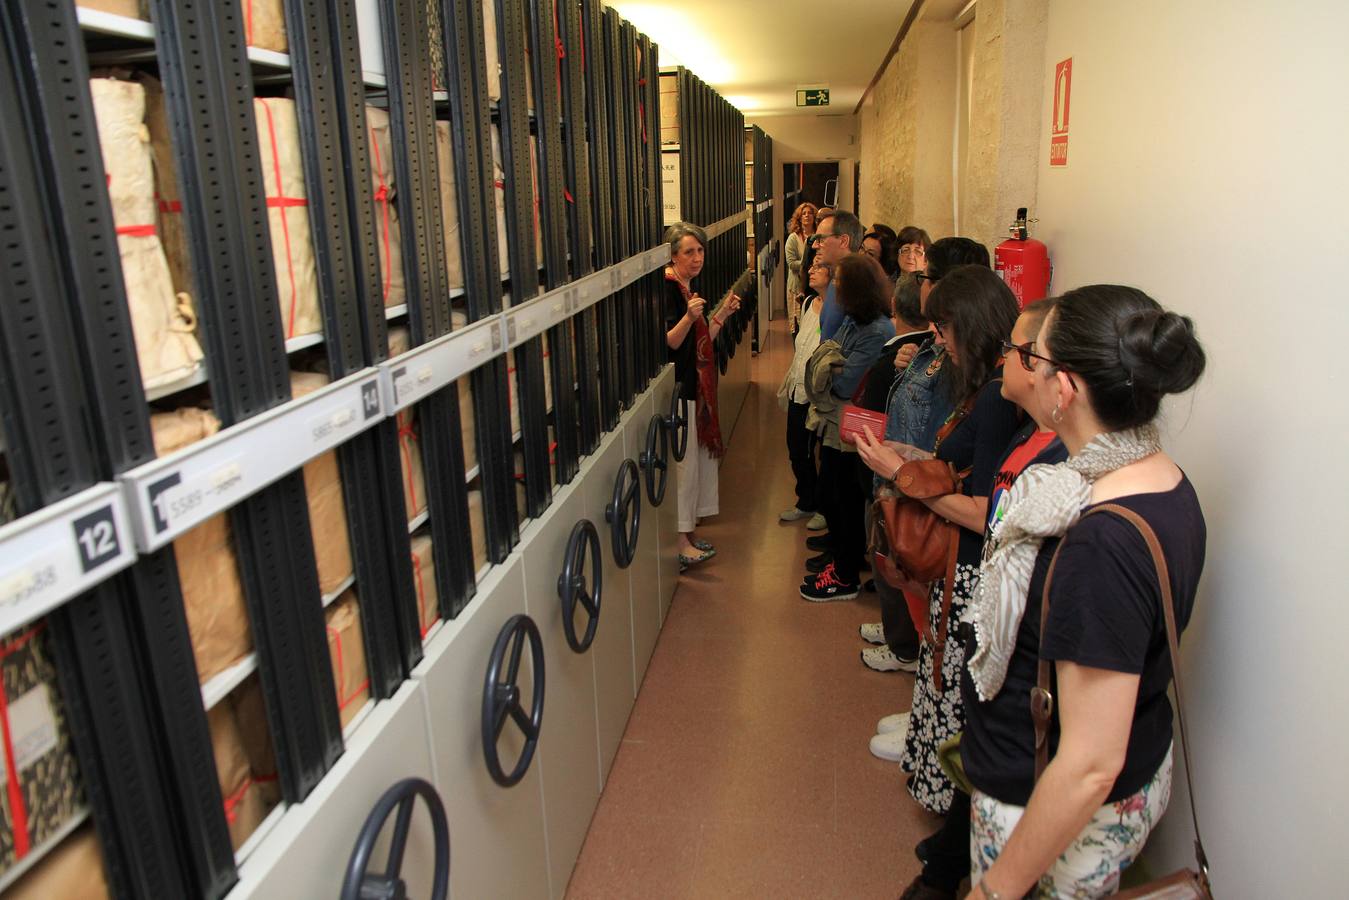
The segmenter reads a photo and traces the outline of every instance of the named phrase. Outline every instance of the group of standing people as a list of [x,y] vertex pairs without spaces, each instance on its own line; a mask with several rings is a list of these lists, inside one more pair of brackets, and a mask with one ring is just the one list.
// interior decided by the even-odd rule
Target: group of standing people
[[[1189,390],[1206,363],[1192,323],[1132,287],[1093,284],[1021,307],[978,242],[954,236],[932,242],[921,229],[864,228],[855,215],[803,205],[794,213],[787,251],[796,353],[778,396],[788,412],[787,444],[796,483],[796,504],[779,516],[786,523],[809,518],[806,545],[814,551],[798,594],[809,602],[848,600],[863,594],[874,499],[901,495],[903,467],[934,459],[946,464],[955,490],[920,501],[948,526],[951,552],[945,574],[929,583],[873,574],[883,621],[861,624],[862,662],[875,670],[915,672],[908,709],[880,719],[871,751],[899,763],[910,795],[943,823],[914,849],[924,869],[902,893],[904,900],[951,899],[968,876],[976,898],[1097,897],[1112,894],[1167,805],[1172,775],[1171,679],[1163,596],[1171,596],[1179,628],[1189,621],[1204,560],[1205,524],[1193,486],[1161,447],[1155,422],[1164,396]],[[848,404],[885,415],[883,428],[864,427],[851,443],[839,427]],[[1031,712],[1032,696],[1046,712],[1039,733]],[[1165,565],[1159,568],[1148,546],[1154,535]]]

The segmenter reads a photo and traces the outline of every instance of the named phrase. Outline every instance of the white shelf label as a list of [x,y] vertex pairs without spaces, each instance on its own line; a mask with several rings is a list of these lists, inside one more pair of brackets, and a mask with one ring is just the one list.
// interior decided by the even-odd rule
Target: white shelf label
[[[231,427],[207,439],[121,476],[135,521],[137,544],[146,553],[159,548],[183,533],[297,469],[316,456],[333,449],[381,420],[385,414],[381,398],[380,373],[372,367]],[[410,384],[419,385],[418,369],[412,369]]]
[[7,633],[37,618],[133,563],[135,557],[126,510],[118,486],[110,483],[97,486],[0,528],[0,633]]
[[380,365],[380,377],[384,386],[386,415],[390,415],[446,387],[456,380],[502,352],[504,344],[503,333],[507,327],[500,314],[479,321],[429,342]]

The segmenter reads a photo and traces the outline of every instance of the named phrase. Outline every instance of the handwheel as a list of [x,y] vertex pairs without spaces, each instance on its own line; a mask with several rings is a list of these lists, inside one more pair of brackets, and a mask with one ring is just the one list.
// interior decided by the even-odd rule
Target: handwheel
[[645,449],[639,456],[639,464],[645,474],[647,497],[653,506],[659,506],[662,502],[665,494],[668,475],[669,441],[665,419],[656,414],[651,419],[648,427]]
[[[499,633],[491,654],[485,680],[482,711],[482,739],[487,768],[494,781],[505,788],[515,785],[524,777],[537,747],[542,722],[545,681],[543,647],[539,631],[531,618],[521,613],[510,617]],[[525,736],[526,743],[512,771],[508,775],[502,767],[497,749],[497,744],[509,716]],[[526,638],[530,643],[534,684],[531,711],[527,716],[522,705],[518,682],[521,659]],[[505,660],[509,644],[510,658]],[[505,679],[501,678],[505,663]]]
[[682,461],[686,453],[689,434],[689,423],[681,413],[680,385],[676,382],[671,398],[669,414],[666,418],[666,422],[671,450],[671,454],[676,461]]
[[[432,900],[446,900],[450,868],[450,840],[446,813],[438,794],[432,785],[420,778],[409,778],[395,784],[381,796],[363,824],[350,858],[340,895],[341,900],[405,900],[407,892],[401,873],[412,815],[419,796],[426,801],[433,825],[435,853],[435,865],[431,895]],[[375,845],[385,823],[396,806],[398,811],[385,872],[373,875],[368,870]]]
[[629,458],[624,460],[616,476],[611,503],[606,507],[605,518],[611,527],[611,538],[613,555],[619,568],[628,568],[635,556],[640,526],[641,502],[639,470],[635,462]]
[[[566,640],[574,653],[583,653],[591,646],[596,633],[601,609],[603,568],[598,531],[591,521],[583,519],[574,526],[568,542],[562,573],[558,580],[558,591],[562,606],[562,618]],[[579,602],[588,614],[588,622],[583,638],[578,639],[574,621],[575,606]],[[587,547],[592,567],[593,590],[586,589],[585,570]]]

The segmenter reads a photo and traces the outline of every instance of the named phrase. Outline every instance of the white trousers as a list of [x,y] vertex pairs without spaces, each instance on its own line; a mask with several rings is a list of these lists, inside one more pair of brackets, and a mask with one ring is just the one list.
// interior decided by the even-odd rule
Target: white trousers
[[719,489],[718,484],[719,460],[713,458],[708,450],[697,442],[696,410],[694,401],[683,400],[681,414],[689,425],[687,451],[683,460],[677,463],[678,529],[681,533],[693,532],[699,518],[717,515],[719,511]]

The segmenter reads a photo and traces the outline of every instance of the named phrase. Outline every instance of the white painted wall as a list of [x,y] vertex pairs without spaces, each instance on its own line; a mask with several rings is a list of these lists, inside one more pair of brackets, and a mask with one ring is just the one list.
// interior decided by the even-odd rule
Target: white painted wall
[[[1200,602],[1183,650],[1203,824],[1219,898],[1346,897],[1342,842],[1349,833],[1349,647],[1349,597],[1342,563],[1349,546],[1349,490],[1339,466],[1349,455],[1349,415],[1343,359],[1349,332],[1349,109],[1344,96],[1349,80],[1349,5],[1336,2],[1257,3],[1216,0],[1119,2],[1053,0],[1049,20],[1038,195],[1038,236],[1050,246],[1056,292],[1088,282],[1115,281],[1139,285],[1167,306],[1193,316],[1209,356],[1209,371],[1195,392],[1168,407],[1168,446],[1198,487],[1209,526],[1208,559]],[[1047,166],[1054,63],[1073,57],[1069,163],[1063,170]],[[1149,852],[1156,872],[1191,860],[1188,816],[1180,790]]]

